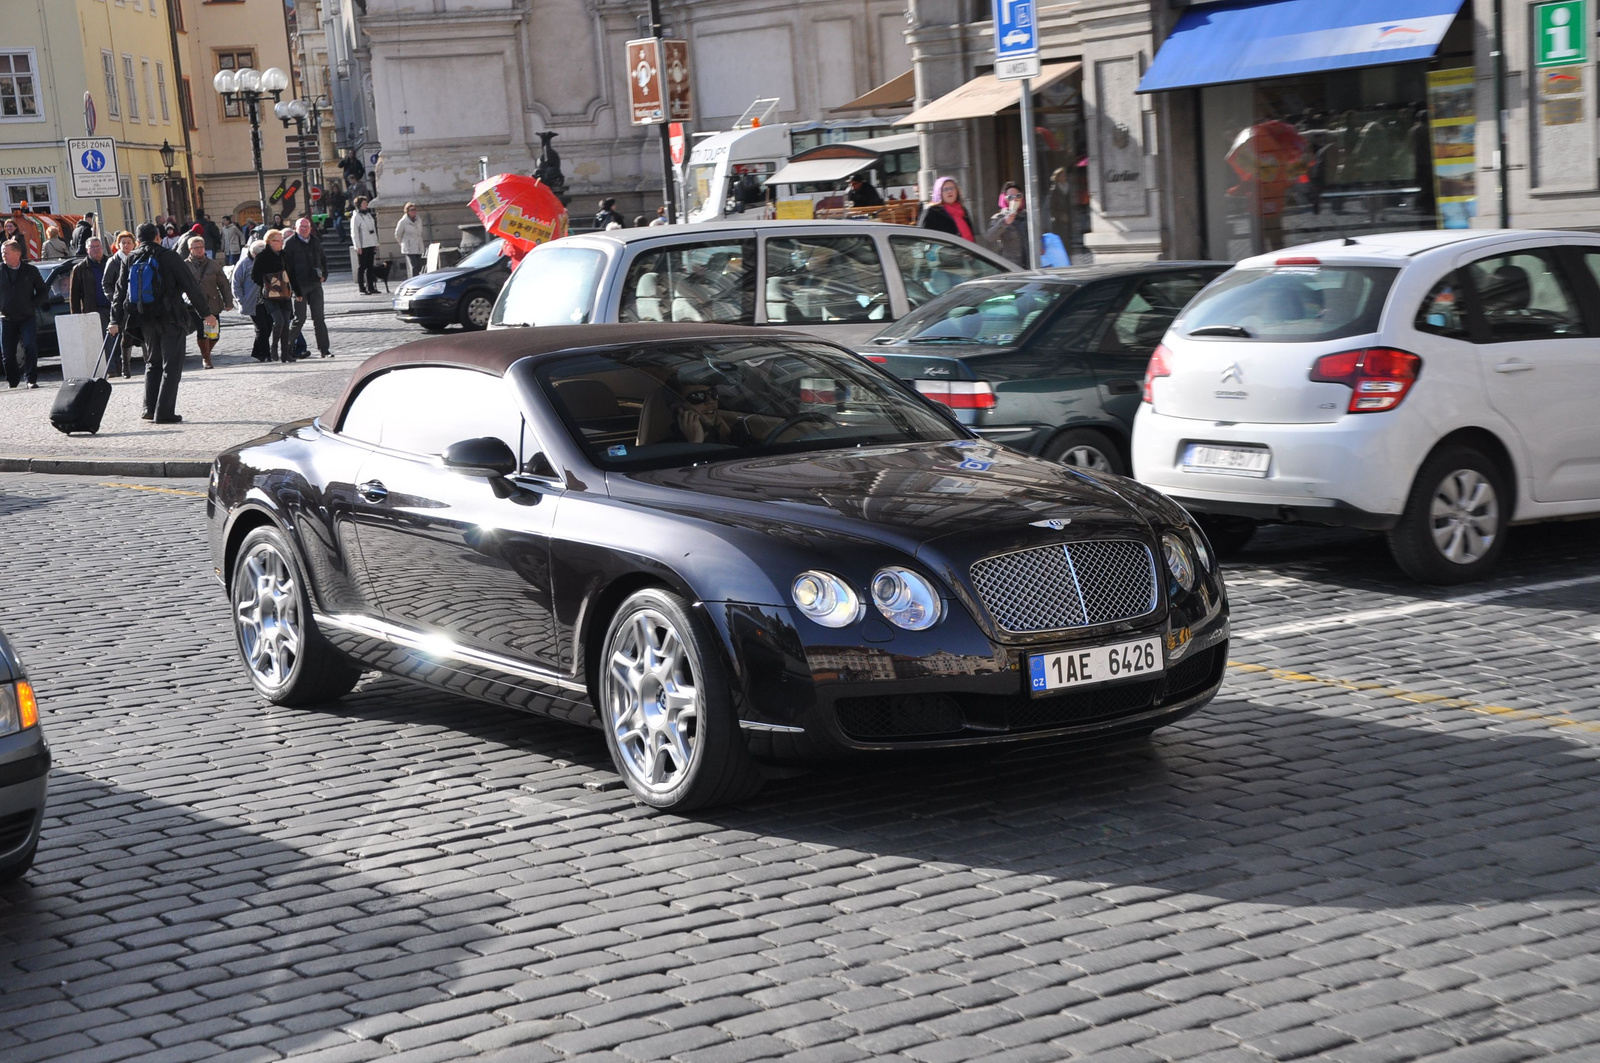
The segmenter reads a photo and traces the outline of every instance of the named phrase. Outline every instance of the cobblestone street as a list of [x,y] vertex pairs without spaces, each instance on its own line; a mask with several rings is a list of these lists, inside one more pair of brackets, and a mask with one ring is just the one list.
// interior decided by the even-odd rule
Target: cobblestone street
[[461,1058],[728,1061],[755,1059],[1250,1061],[1314,1057],[1344,1063],[1600,1059],[1600,898],[1595,891],[1600,725],[1600,574],[1594,522],[1517,529],[1495,580],[1453,591],[1416,587],[1398,576],[1378,536],[1272,529],[1230,567],[1236,662],[1212,706],[1146,741],[1091,751],[1031,747],[996,756],[909,757],[782,778],[746,804],[691,817],[651,814],[631,800],[610,768],[600,733],[503,712],[371,674],[342,702],[300,711],[264,706],[244,678],[203,541],[204,482],[3,474],[0,501],[9,546],[0,621],[33,673],[56,760],[39,863],[25,882],[0,890],[0,1059],[29,1060],[443,1060]]

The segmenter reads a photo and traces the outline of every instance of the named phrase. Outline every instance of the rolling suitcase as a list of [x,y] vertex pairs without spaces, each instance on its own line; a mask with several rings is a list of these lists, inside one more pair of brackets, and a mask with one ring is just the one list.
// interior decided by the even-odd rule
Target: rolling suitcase
[[86,432],[93,434],[98,431],[112,392],[112,387],[102,374],[114,356],[121,339],[119,335],[106,337],[101,356],[91,377],[70,379],[64,382],[58,392],[51,409],[50,418],[52,425],[63,433]]

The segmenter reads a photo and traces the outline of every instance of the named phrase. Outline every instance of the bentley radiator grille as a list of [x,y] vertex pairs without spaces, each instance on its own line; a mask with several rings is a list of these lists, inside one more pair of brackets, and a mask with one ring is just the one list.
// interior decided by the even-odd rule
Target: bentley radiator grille
[[1157,606],[1156,568],[1152,552],[1142,543],[1125,540],[1092,540],[1037,548],[983,559],[972,566],[970,574],[981,599],[998,626],[1011,633],[1030,633],[1101,624],[1140,617],[1152,612]]

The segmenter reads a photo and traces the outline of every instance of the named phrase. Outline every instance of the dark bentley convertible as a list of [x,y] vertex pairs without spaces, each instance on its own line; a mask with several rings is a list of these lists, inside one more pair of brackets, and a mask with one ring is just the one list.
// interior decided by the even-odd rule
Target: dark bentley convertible
[[905,385],[843,349],[802,335],[734,327],[639,324],[542,328],[423,340],[368,359],[330,410],[219,455],[207,500],[215,569],[231,593],[239,647],[254,685],[269,701],[292,705],[342,696],[372,667],[488,701],[602,727],[616,766],[640,800],[682,810],[752,793],[764,762],[855,750],[977,745],[1037,737],[1144,734],[1203,706],[1221,685],[1228,635],[1226,596],[1207,541],[1180,507],[1136,482],[1024,456],[979,439]]

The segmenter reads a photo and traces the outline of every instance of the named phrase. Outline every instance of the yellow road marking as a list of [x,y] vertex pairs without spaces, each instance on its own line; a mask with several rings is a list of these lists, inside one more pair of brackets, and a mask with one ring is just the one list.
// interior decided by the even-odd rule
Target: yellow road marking
[[1229,660],[1228,668],[1244,674],[1264,674],[1281,681],[1319,685],[1444,708],[1457,709],[1514,720],[1532,720],[1585,732],[1600,733],[1600,724],[1583,721],[1562,713],[1548,713],[1480,703],[1471,700],[1408,690],[1373,681],[1353,681],[1316,676],[1285,669],[1276,669],[1257,664]]
[[99,486],[119,488],[192,497],[206,497],[206,492],[201,492],[170,488],[147,486],[116,482],[101,482]]

